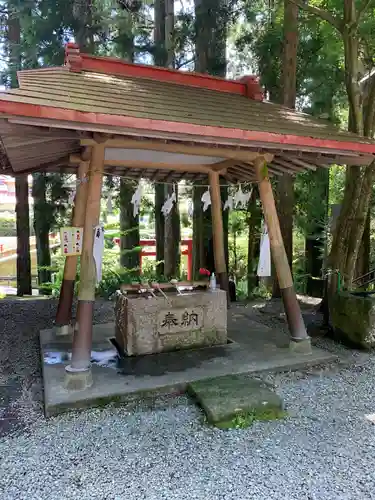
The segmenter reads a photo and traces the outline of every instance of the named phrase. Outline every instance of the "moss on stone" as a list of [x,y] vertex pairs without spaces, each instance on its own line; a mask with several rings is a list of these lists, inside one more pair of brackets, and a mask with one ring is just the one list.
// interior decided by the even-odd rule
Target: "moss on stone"
[[274,408],[275,409],[269,409],[265,411],[255,411],[247,413],[240,413],[230,420],[217,422],[212,425],[221,429],[243,429],[251,426],[257,421],[269,421],[278,420],[286,417],[287,413],[286,411]]
[[340,292],[330,299],[330,316],[334,334],[334,338],[352,347],[364,349],[370,349],[375,347],[375,300],[373,297],[356,295],[349,292]]

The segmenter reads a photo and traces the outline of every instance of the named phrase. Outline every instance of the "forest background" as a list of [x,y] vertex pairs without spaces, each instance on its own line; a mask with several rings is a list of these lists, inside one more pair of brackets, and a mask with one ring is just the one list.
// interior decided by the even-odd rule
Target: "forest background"
[[[17,87],[16,73],[20,69],[62,65],[64,61],[64,45],[74,40],[83,51],[93,54],[119,57],[129,61],[234,78],[249,74],[259,75],[267,99],[328,120],[340,127],[367,137],[373,137],[375,125],[375,0],[369,0],[24,0],[0,1],[3,83],[5,87]],[[325,276],[330,272],[339,272],[346,287],[351,287],[355,278],[368,272],[374,265],[374,200],[373,191],[375,164],[365,167],[333,166],[330,170],[321,168],[291,177],[287,173],[274,181],[282,232],[298,292],[316,296],[323,296]],[[132,197],[137,185],[125,178],[106,177],[101,218],[106,226],[105,272],[98,293],[109,297],[120,283],[133,280],[139,275],[140,238],[156,238],[156,262],[149,261],[143,268],[143,274],[161,280],[185,275],[186,267],[178,242],[182,238],[193,237],[193,273],[205,265],[212,229],[210,210],[203,211],[201,197],[207,187],[198,183],[160,184],[145,183],[140,217],[133,217]],[[29,294],[31,290],[32,261],[30,255],[30,234],[36,234],[36,262],[41,293],[56,293],[61,279],[62,258],[50,248],[50,234],[70,220],[70,199],[75,180],[70,176],[37,172],[31,177],[20,175],[16,177],[16,220],[0,217],[0,236],[18,235],[17,290],[19,295]],[[247,208],[223,213],[229,274],[236,282],[240,297],[278,294],[277,282],[259,281],[256,276],[262,215],[256,186],[244,185],[243,190],[252,192]],[[161,212],[161,206],[174,189],[179,201],[165,219]],[[223,200],[236,188],[222,185]],[[33,209],[28,204],[29,184],[32,185]],[[121,242],[118,248],[113,241],[117,236]]]

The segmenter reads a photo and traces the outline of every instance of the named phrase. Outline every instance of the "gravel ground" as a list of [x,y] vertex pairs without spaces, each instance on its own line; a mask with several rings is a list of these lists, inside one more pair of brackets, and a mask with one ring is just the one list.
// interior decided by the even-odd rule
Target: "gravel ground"
[[[10,500],[121,499],[174,500],[280,500],[360,500],[375,499],[375,440],[373,424],[365,416],[375,412],[374,392],[375,384],[375,356],[353,353],[350,366],[337,366],[287,374],[264,376],[273,383],[287,405],[288,417],[284,420],[255,424],[247,430],[220,431],[206,426],[200,411],[184,397],[158,400],[152,408],[108,408],[61,416],[45,421],[41,411],[41,386],[35,330],[50,325],[54,307],[51,301],[0,303],[0,384],[3,388],[3,401],[0,406],[10,422],[0,439],[0,498]],[[100,303],[96,312],[98,321],[109,321],[113,307]],[[325,339],[319,339],[320,344],[340,352],[347,351]],[[272,321],[269,313],[262,313],[266,322]]]

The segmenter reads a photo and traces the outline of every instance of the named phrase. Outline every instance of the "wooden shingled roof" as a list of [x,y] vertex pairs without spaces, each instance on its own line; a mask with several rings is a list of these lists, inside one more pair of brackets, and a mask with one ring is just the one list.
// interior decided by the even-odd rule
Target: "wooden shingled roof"
[[[258,82],[252,77],[239,81],[227,81],[206,76],[129,64],[116,59],[94,57],[79,53],[78,48],[70,46],[65,67],[20,71],[19,76],[19,87],[0,94],[0,136],[3,145],[1,159],[3,171],[11,166],[14,171],[28,171],[37,168],[75,168],[70,159],[72,154],[79,153],[82,146],[88,145],[96,132],[106,133],[114,141],[127,137],[131,151],[141,150],[170,152],[216,157],[218,163],[226,161],[228,167],[226,171],[230,180],[252,180],[251,153],[257,152],[272,155],[270,170],[272,174],[291,173],[336,163],[366,165],[374,159],[375,142],[337,129],[328,122],[262,100]],[[105,168],[115,174],[125,170],[131,177],[172,178],[168,170],[155,174],[155,168],[147,169],[145,163],[141,165],[135,152],[125,168],[108,158]],[[186,177],[194,179],[198,175],[190,175],[187,168]],[[176,178],[184,177],[180,169]]]

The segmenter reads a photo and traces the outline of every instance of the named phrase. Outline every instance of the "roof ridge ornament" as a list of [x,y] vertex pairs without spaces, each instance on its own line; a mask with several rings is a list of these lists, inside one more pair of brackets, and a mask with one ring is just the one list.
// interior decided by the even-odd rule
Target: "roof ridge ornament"
[[244,84],[246,88],[246,97],[247,97],[253,100],[260,101],[264,101],[264,92],[262,87],[260,84],[260,80],[258,76],[252,75],[246,75],[241,77],[238,81]]
[[82,70],[82,58],[80,50],[79,45],[75,43],[70,42],[65,45],[65,65],[71,72],[80,73]]

